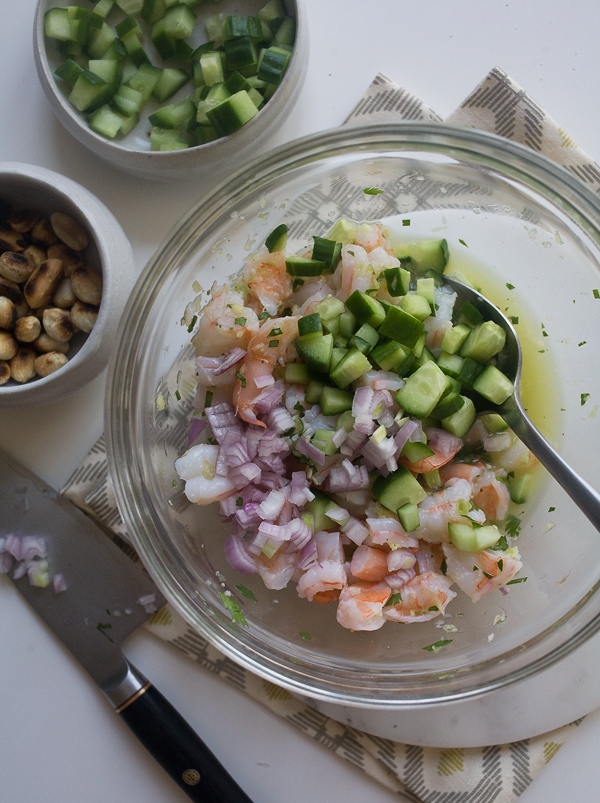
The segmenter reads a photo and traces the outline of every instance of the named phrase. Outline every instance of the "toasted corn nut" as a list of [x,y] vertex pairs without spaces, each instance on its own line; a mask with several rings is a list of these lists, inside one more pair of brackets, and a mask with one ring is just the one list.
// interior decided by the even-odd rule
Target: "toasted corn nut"
[[50,215],[50,220],[53,231],[59,239],[69,247],[76,251],[80,251],[87,247],[89,241],[87,233],[83,227],[75,220],[70,216],[60,212],[55,212]]
[[0,227],[0,250],[21,251],[27,246],[27,242],[20,233],[10,228]]
[[55,351],[65,354],[67,354],[70,349],[70,341],[65,341],[61,342],[53,339],[47,333],[43,332],[32,345],[33,345],[39,353],[47,353]]
[[11,377],[11,371],[8,362],[0,360],[0,386],[6,384]]
[[0,295],[8,298],[16,305],[22,304],[24,300],[23,294],[18,284],[9,280],[5,279],[0,276]]
[[20,343],[32,343],[40,336],[42,328],[41,321],[36,317],[31,315],[19,318],[16,322],[13,331],[14,336]]
[[77,300],[70,310],[73,323],[77,329],[87,334],[91,332],[96,322],[99,311],[97,306],[91,305]]
[[9,213],[6,218],[6,221],[13,230],[19,233],[23,233],[30,232],[39,219],[41,214],[38,210],[32,209],[22,209],[20,210],[14,210]]
[[33,309],[42,308],[49,304],[55,292],[62,277],[62,262],[57,259],[48,259],[36,268],[24,286],[24,295],[27,302]]
[[77,299],[73,291],[70,278],[65,276],[61,280],[52,299],[52,303],[53,305],[62,309],[69,309],[73,306]]
[[58,308],[48,308],[43,311],[42,321],[45,332],[52,338],[60,342],[65,342],[70,340],[77,331],[74,325],[69,311]]
[[64,366],[68,361],[67,355],[55,351],[42,354],[37,357],[34,362],[35,370],[38,376],[43,377],[48,376]]
[[[27,258],[33,266],[34,268],[39,266],[39,265],[52,255],[49,252],[50,249],[47,250],[36,245],[30,244],[22,252]],[[53,248],[56,246],[52,246],[49,248]]]
[[0,296],[0,329],[11,330],[14,326],[17,319],[17,309],[14,303],[8,298],[4,296]]
[[35,267],[22,252],[6,251],[0,255],[0,275],[4,278],[19,284],[26,282],[33,271]]
[[71,275],[72,290],[78,299],[88,304],[99,305],[102,297],[102,277],[89,266],[83,266],[75,269]]
[[48,247],[47,252],[47,258],[55,258],[60,259],[63,263],[63,272],[65,276],[70,276],[75,268],[79,267],[85,264],[82,254],[73,250],[63,243],[57,243]]
[[41,218],[35,225],[31,231],[30,236],[33,242],[38,245],[46,248],[58,241],[58,239],[52,227],[49,219],[45,218]]
[[0,331],[0,360],[9,361],[14,357],[17,352],[19,345],[12,333],[5,331]]
[[37,355],[33,348],[26,346],[20,346],[13,358],[9,362],[12,379],[21,384],[25,383],[32,379],[36,376],[35,363]]

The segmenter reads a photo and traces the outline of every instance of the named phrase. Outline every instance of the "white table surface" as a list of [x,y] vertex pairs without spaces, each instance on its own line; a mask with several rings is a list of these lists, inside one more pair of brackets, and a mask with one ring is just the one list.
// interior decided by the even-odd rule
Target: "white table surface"
[[[308,76],[298,104],[270,143],[276,144],[340,123],[379,70],[422,98],[442,115],[449,114],[493,66],[501,66],[561,123],[585,151],[600,159],[600,116],[598,100],[600,5],[596,0],[582,0],[569,6],[554,0],[428,0],[410,3],[399,0],[306,0],[311,42]],[[17,596],[7,578],[0,578],[0,799],[6,803],[106,803],[175,803],[186,799],[125,728],[81,669]],[[179,652],[141,630],[128,643],[127,654],[184,714],[256,803],[310,801],[336,803],[367,799],[374,803],[400,799],[351,766],[316,745],[272,713],[199,668]],[[211,185],[194,181],[164,186],[128,177],[101,163],[67,134],[56,121],[38,83],[33,64],[31,40],[35,0],[0,0],[2,31],[0,54],[0,159],[40,164],[64,174],[86,186],[113,210],[133,244],[139,271],[175,222]],[[67,402],[34,411],[0,409],[0,444],[56,487],[61,486],[102,430],[103,377],[98,378]],[[600,741],[600,714],[592,714],[522,796],[521,803],[557,803],[572,798],[585,803],[597,800],[600,772],[596,747]]]

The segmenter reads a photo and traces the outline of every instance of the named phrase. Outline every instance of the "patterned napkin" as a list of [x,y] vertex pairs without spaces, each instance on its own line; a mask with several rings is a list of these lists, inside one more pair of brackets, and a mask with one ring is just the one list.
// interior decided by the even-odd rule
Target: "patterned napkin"
[[[174,645],[202,666],[260,701],[320,744],[349,761],[404,799],[426,803],[513,803],[561,747],[578,722],[537,737],[509,744],[479,748],[426,748],[399,743],[373,736],[344,725],[310,708],[282,689],[251,674],[220,653],[203,638],[190,629],[177,613],[167,604],[145,624],[151,632]],[[600,167],[576,146],[567,134],[502,70],[495,67],[446,121],[452,124],[491,131],[542,152],[571,171],[595,190],[600,192]],[[117,508],[108,472],[103,436],[68,481],[61,492],[112,531],[115,538],[132,558],[136,558]],[[349,124],[381,120],[424,120],[441,122],[442,118],[424,103],[380,73],[374,80],[345,122]]]

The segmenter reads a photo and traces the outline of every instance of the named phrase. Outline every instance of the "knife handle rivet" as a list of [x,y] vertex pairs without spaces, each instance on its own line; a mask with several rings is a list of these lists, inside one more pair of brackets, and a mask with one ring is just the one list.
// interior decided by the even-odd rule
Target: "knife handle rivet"
[[201,777],[199,772],[195,769],[186,769],[182,774],[182,778],[185,784],[189,786],[193,786],[197,785],[200,781]]

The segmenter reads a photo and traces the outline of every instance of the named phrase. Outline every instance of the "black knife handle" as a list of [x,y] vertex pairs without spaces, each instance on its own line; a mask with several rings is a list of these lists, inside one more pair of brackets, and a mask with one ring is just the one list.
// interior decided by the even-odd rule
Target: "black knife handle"
[[154,686],[147,682],[135,694],[116,709],[122,719],[145,747],[190,799],[201,803],[253,803],[182,716]]

